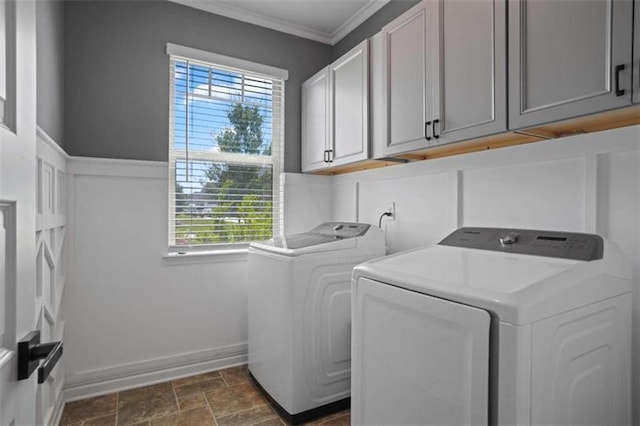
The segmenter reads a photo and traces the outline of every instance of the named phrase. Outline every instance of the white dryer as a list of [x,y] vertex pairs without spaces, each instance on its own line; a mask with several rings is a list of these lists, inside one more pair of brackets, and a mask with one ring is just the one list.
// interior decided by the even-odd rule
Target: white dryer
[[351,420],[356,424],[486,425],[524,425],[543,424],[566,425],[628,425],[631,421],[631,272],[618,248],[596,235],[545,231],[475,228],[461,228],[436,245],[401,253],[356,266],[353,278],[353,339]]
[[349,406],[351,359],[351,276],[353,267],[362,262],[385,255],[385,241],[383,231],[367,224],[330,222],[322,224],[307,233],[296,234],[259,243],[252,243],[249,250],[248,335],[249,371],[283,416],[294,424]]

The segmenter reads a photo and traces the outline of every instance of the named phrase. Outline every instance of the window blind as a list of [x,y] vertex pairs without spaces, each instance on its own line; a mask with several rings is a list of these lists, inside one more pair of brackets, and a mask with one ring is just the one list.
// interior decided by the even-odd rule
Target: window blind
[[280,174],[282,161],[284,101],[284,79],[235,68],[171,55],[170,60],[170,144],[169,167],[170,180],[169,197],[169,245],[179,249],[205,247],[216,244],[233,244],[268,239],[279,232],[281,224],[281,203]]

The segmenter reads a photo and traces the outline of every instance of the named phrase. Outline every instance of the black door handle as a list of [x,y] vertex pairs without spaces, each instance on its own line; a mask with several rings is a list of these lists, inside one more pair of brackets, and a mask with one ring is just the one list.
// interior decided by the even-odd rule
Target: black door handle
[[624,89],[620,89],[620,73],[625,69],[625,65],[624,64],[620,64],[620,65],[615,66],[615,95],[618,96],[622,96],[626,93]]
[[430,124],[431,124],[431,121],[427,121],[426,123],[425,121],[425,139],[429,141],[431,138],[428,133]]
[[323,155],[323,162],[327,163],[328,161],[327,157],[328,151],[326,150],[324,150]]
[[327,154],[328,162],[331,163],[333,162],[333,160],[332,156],[333,150],[327,150]]
[[435,119],[432,124],[432,133],[434,138],[437,139],[440,137],[438,133],[437,134],[435,127],[437,122],[438,123],[439,123],[439,119]]
[[[38,383],[43,383],[47,378],[63,354],[63,341],[40,344],[40,331],[36,330],[27,334],[24,339],[18,342],[18,380],[23,380],[28,379],[33,372],[38,368]],[[39,366],[41,358],[45,358],[43,363]]]

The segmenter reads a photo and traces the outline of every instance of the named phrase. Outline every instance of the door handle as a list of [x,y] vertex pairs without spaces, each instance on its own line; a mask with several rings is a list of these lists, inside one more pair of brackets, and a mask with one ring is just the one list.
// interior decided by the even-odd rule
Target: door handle
[[324,150],[323,155],[323,162],[327,163],[328,162],[328,158],[327,157],[328,151],[326,150]]
[[431,138],[428,133],[430,125],[431,125],[431,121],[427,121],[426,123],[425,121],[425,139],[429,141]]
[[333,150],[327,150],[327,154],[328,162],[331,163],[333,162],[333,160],[332,156]]
[[[28,379],[33,372],[38,368],[38,384],[43,383],[47,378],[63,354],[63,341],[40,344],[40,330],[34,330],[27,334],[24,339],[18,342],[18,380],[23,380]],[[44,362],[40,362],[44,357]]]
[[625,69],[625,65],[624,64],[620,64],[620,65],[615,66],[615,95],[618,96],[622,96],[626,93],[624,89],[620,89],[620,73]]
[[435,119],[432,124],[432,133],[434,138],[437,139],[440,137],[439,135],[436,131],[435,127],[438,122],[439,124],[439,119]]

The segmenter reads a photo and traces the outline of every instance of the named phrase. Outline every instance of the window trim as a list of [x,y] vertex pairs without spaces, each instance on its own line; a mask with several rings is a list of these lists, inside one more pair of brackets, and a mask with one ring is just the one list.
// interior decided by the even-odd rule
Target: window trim
[[[173,214],[171,210],[175,202],[171,194],[171,189],[175,184],[176,180],[175,171],[171,166],[173,160],[180,159],[193,159],[209,161],[220,161],[221,156],[226,161],[234,160],[241,156],[246,164],[273,164],[273,176],[272,195],[274,210],[272,230],[274,237],[282,232],[284,220],[283,193],[284,138],[285,92],[285,84],[289,74],[287,70],[250,61],[196,49],[171,43],[166,43],[166,52],[170,64],[173,59],[196,62],[200,62],[222,69],[228,68],[232,71],[241,71],[246,75],[254,74],[259,77],[264,77],[282,81],[282,94],[281,111],[279,118],[282,137],[276,155],[271,154],[269,162],[262,156],[228,153],[216,153],[215,157],[206,153],[194,153],[190,152],[173,150],[173,136],[174,127],[171,102],[175,96],[172,77],[169,80],[170,87],[169,106],[169,152],[168,165],[169,171],[168,226],[171,230]],[[168,253],[165,257],[166,262],[178,264],[196,256],[204,260],[216,256],[246,252],[251,242],[223,243],[215,243],[190,246],[186,245],[177,246],[168,240]]]
[[189,60],[200,61],[224,67],[228,67],[236,69],[240,69],[249,73],[255,73],[265,77],[270,77],[276,79],[288,80],[288,70],[237,58],[179,45],[171,43],[167,43],[166,48],[166,52],[168,56]]

